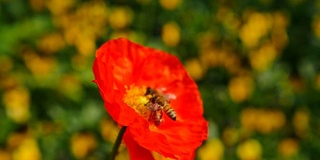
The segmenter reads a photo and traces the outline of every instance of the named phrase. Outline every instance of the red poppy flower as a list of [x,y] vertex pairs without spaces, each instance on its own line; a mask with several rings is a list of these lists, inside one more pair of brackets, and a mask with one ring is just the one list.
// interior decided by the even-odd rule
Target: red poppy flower
[[[176,159],[193,159],[195,149],[201,145],[203,140],[207,139],[208,124],[203,117],[203,110],[202,101],[196,83],[191,79],[178,59],[174,56],[159,50],[149,48],[133,43],[126,39],[118,39],[116,40],[111,40],[102,45],[96,52],[96,56],[93,67],[95,78],[94,82],[97,84],[104,102],[106,110],[117,123],[122,126],[128,126],[124,136],[124,141],[128,148],[131,159],[136,159],[152,159],[152,151],[158,152],[165,157]],[[146,93],[151,91],[153,93]]]

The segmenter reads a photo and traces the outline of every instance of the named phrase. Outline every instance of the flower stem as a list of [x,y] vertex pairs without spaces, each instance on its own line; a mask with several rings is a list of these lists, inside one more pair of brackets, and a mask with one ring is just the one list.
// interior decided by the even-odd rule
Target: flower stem
[[115,142],[113,147],[112,149],[111,156],[109,160],[115,160],[116,155],[118,154],[118,150],[122,140],[122,138],[124,134],[127,127],[128,126],[123,126],[120,130]]

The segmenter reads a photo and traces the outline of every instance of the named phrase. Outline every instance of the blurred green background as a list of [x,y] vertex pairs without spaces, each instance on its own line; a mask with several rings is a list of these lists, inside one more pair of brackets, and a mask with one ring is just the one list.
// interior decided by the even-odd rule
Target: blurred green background
[[[110,39],[120,37],[126,37],[138,43],[166,51],[178,56],[185,66],[191,77],[197,82],[203,98],[205,111],[204,115],[209,122],[209,138],[197,151],[197,159],[208,160],[227,159],[256,160],[261,159],[284,160],[300,160],[319,159],[320,152],[320,0],[256,0],[231,1],[223,0],[200,0],[196,1],[182,0],[112,0],[108,1],[96,0],[0,0],[0,94],[1,98],[0,111],[0,160],[40,160],[105,159],[110,151],[118,131],[116,124],[111,120],[104,109],[102,100],[95,84],[91,82],[94,78],[92,72],[92,67],[95,51],[101,44]],[[118,159],[129,159],[125,146],[121,146]],[[164,159],[155,153],[156,159]]]

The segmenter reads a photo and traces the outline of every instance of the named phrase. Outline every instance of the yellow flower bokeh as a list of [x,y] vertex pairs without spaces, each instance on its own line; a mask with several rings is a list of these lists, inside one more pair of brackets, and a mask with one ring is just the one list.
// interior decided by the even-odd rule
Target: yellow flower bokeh
[[75,1],[73,0],[49,0],[45,1],[47,7],[51,12],[54,15],[60,15],[65,13],[75,5]]
[[278,152],[284,157],[289,158],[291,157],[292,159],[292,156],[296,155],[299,149],[299,145],[297,141],[297,140],[290,138],[285,138],[287,139],[283,139],[278,146]]
[[302,109],[299,109],[295,112],[292,120],[293,126],[295,130],[295,133],[299,136],[303,138],[303,137],[307,136],[307,135],[309,128],[309,121],[310,115],[309,111],[305,108],[300,108]]
[[224,153],[224,146],[222,142],[218,139],[209,139],[204,145],[200,147],[198,151],[198,155],[201,160],[219,160],[223,159]]
[[42,158],[42,156],[38,146],[38,144],[35,138],[31,137],[26,137],[26,138],[22,140],[19,146],[13,151],[12,158],[14,160],[41,160]]
[[56,33],[47,34],[41,39],[40,40],[38,44],[38,48],[43,52],[48,54],[52,54],[57,52],[65,47],[65,43],[63,37],[60,33],[56,32]]
[[239,144],[239,145],[236,150],[237,156],[242,160],[257,160],[261,159],[261,157],[263,149],[261,145],[258,140],[253,139],[249,139]]
[[235,128],[227,127],[229,128],[224,129],[222,134],[222,138],[224,143],[229,146],[231,146],[235,144],[239,141],[240,135],[239,131]]
[[95,138],[92,134],[82,133],[76,133],[78,134],[74,134],[71,139],[71,149],[74,156],[78,159],[83,159],[93,150],[97,147],[97,143]]
[[165,9],[169,10],[173,10],[177,8],[182,2],[184,0],[161,0],[159,1],[161,6]]
[[250,56],[249,55],[251,65],[254,69],[261,72],[266,70],[271,66],[277,55],[277,52],[274,46],[270,43],[264,43],[259,49],[251,51]]
[[114,29],[121,29],[127,27],[132,21],[134,17],[134,13],[133,12],[130,8],[126,7],[118,7],[111,9],[111,10],[109,18],[110,26]]
[[252,83],[254,83],[251,77],[249,76],[237,76],[239,77],[235,77],[230,80],[228,87],[230,95],[233,101],[238,102],[242,102],[248,99],[250,96],[254,88],[253,89],[254,84]]
[[95,44],[95,40],[105,34],[106,30],[105,28],[107,23],[108,16],[106,4],[100,1],[93,1],[89,2],[83,4],[77,8],[74,12],[70,12],[54,17],[54,24],[58,27],[62,29],[63,36],[67,44],[76,46],[79,53],[85,56],[90,56],[94,54],[96,48]]
[[314,32],[316,37],[319,38],[320,38],[320,15],[318,15],[314,17],[313,20],[312,26],[313,32]]
[[0,75],[5,74],[6,74],[12,69],[13,65],[13,63],[11,59],[7,56],[1,55],[0,58],[0,65],[1,63],[0,71]]
[[11,160],[11,157],[9,152],[5,150],[0,149],[0,160]]
[[200,80],[203,76],[205,73],[204,69],[201,64],[199,60],[197,59],[191,59],[185,62],[185,67],[189,75],[195,80]]
[[28,50],[23,53],[23,55],[24,61],[26,65],[26,66],[30,71],[34,77],[38,80],[42,80],[48,78],[57,66],[56,61],[53,57],[44,56],[42,57],[40,56],[35,52],[31,50]]
[[288,42],[288,37],[286,29],[289,23],[289,21],[286,14],[282,12],[276,11],[278,12],[274,12],[272,16],[273,16],[273,24],[271,34],[271,39],[272,43],[275,47],[278,52],[282,52],[282,51]]
[[37,12],[42,11],[45,7],[45,0],[29,0],[29,3],[32,9]]
[[120,130],[118,126],[113,122],[109,119],[104,118],[106,119],[101,120],[100,125],[100,129],[102,136],[104,139],[104,140],[114,143],[118,134],[119,130]]
[[30,115],[29,106],[30,108],[30,98],[29,91],[26,89],[22,87],[16,87],[5,91],[3,97],[2,96],[3,103],[5,107],[7,116],[17,123],[24,123],[29,119]]
[[257,131],[264,134],[267,134],[280,129],[285,125],[286,121],[285,115],[280,111],[274,110],[262,109],[252,108],[250,107],[245,109],[241,112],[240,121],[241,119],[241,124],[245,130],[250,131]]
[[163,41],[167,46],[171,46],[172,47],[177,45],[180,41],[180,28],[177,23],[173,22],[169,22],[165,24],[162,28],[162,32],[161,36]]
[[244,45],[250,48],[256,47],[259,43],[260,39],[264,36],[270,31],[272,24],[272,19],[270,15],[265,13],[254,12],[254,13],[249,14],[248,18],[246,23],[241,27],[239,35]]

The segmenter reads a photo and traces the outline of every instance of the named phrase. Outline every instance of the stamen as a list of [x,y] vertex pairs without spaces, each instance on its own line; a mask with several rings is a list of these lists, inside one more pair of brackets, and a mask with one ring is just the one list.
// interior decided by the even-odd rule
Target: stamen
[[145,94],[147,90],[147,87],[143,86],[144,87],[139,87],[131,85],[126,91],[127,93],[125,94],[123,99],[126,104],[130,107],[134,109],[139,115],[147,119],[148,119],[149,115],[148,109],[145,105],[149,102],[149,96],[148,98]]

